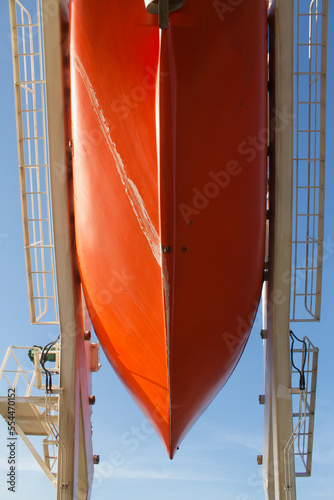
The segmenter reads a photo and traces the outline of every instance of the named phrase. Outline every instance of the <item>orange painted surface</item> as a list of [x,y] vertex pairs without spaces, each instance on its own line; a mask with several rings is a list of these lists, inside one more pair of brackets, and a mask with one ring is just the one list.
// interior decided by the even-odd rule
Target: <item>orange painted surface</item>
[[267,47],[266,2],[246,1],[225,14],[212,2],[187,0],[181,10],[170,14],[170,25],[167,30],[159,31],[156,17],[145,12],[143,0],[124,0],[120,2],[71,0],[71,73],[75,228],[80,274],[91,319],[107,357],[126,387],[158,432],[171,457],[185,435],[226,382],[242,354],[257,310],[262,282],[264,251],[266,175],[266,51]]

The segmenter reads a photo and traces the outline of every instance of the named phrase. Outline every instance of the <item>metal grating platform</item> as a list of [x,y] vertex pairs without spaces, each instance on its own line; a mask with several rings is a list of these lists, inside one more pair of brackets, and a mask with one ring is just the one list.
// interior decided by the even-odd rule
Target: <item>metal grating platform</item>
[[[11,427],[10,436],[19,435],[54,487],[57,485],[57,470],[58,454],[64,454],[60,437],[58,432],[59,424],[59,395],[61,391],[59,387],[59,364],[60,348],[59,344],[54,347],[55,359],[54,366],[47,368],[52,376],[52,393],[45,393],[45,385],[38,383],[38,373],[41,374],[40,359],[41,350],[37,347],[34,348],[34,364],[28,358],[28,351],[32,348],[24,347],[9,346],[0,368],[0,394],[11,393],[13,397],[13,404],[9,407],[8,396],[0,396],[0,414]],[[40,451],[31,441],[30,437],[39,437]],[[8,415],[9,411],[12,411],[12,418]]]

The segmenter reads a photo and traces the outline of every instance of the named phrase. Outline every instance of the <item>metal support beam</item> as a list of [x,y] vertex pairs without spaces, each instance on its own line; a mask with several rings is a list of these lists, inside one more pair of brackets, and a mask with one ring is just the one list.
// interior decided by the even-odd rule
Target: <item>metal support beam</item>
[[[63,78],[61,33],[60,4],[46,0],[42,0],[42,10],[44,31],[45,63],[45,71],[47,83],[47,97],[49,140],[51,185],[57,279],[57,284],[59,300],[59,313],[61,336],[61,359],[60,386],[64,389],[59,402],[59,433],[64,445],[58,453],[58,477],[61,482],[57,489],[57,500],[73,500],[74,496],[74,485],[75,411],[74,397],[75,391],[75,358],[76,352],[75,305],[73,297],[70,232],[68,210],[69,203],[68,199],[67,162],[65,143],[66,138],[64,119],[65,107],[63,93]],[[52,16],[48,15],[51,7],[58,9]]]
[[22,430],[18,424],[16,424],[15,429],[17,433],[20,437],[31,453],[39,465],[50,481],[52,485],[56,488],[57,483],[57,479],[56,478],[49,469],[44,461],[38,453],[35,448]]
[[[52,202],[59,313],[61,336],[61,352],[60,385],[63,390],[60,396],[59,411],[59,426],[60,446],[58,462],[58,478],[62,478],[57,490],[57,500],[86,500],[90,498],[93,475],[93,459],[90,414],[88,403],[88,387],[91,383],[91,374],[85,351],[84,331],[91,327],[87,322],[85,305],[82,299],[82,293],[77,265],[73,221],[72,178],[71,162],[72,154],[68,147],[70,139],[69,56],[68,0],[42,0],[45,58],[45,71],[47,86],[47,97],[50,161]],[[85,431],[80,433],[80,418]],[[84,443],[79,443],[80,439],[84,439]]]
[[290,300],[290,283],[289,279],[291,266],[292,203],[293,145],[293,21],[294,17],[293,2],[289,0],[274,0],[271,5],[269,17],[269,89],[270,168],[269,235],[269,263],[268,290],[266,299],[267,313],[267,338],[264,342],[265,356],[265,409],[264,432],[263,471],[266,498],[270,500],[296,500],[293,454],[287,468],[284,450],[293,430],[291,394],[289,390],[291,378],[289,334]]

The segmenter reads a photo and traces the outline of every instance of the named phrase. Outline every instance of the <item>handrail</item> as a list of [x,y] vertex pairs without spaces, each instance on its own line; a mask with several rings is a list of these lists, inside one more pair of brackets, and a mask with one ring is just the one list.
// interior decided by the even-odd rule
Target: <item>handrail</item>
[[[54,345],[55,363],[55,367],[47,369],[53,376],[57,377],[56,382],[53,386],[52,392],[46,392],[46,387],[41,382],[40,358],[42,351],[39,347],[33,347],[34,352],[33,356],[34,360],[33,370],[28,369],[22,364],[23,356],[22,351],[26,351],[26,360],[28,360],[28,352],[32,347],[27,347],[9,346],[2,362],[0,369],[0,388],[3,390],[1,383],[3,380],[7,383],[8,387],[15,391],[17,401],[20,401],[20,405],[26,405],[34,410],[36,421],[43,421],[43,429],[47,431],[47,436],[43,439],[42,445],[44,461],[36,447],[36,442],[32,443],[29,438],[30,433],[26,426],[21,425],[21,421],[19,412],[16,416],[15,430],[21,438],[54,487],[57,488],[57,473],[58,461],[61,457],[62,466],[61,473],[61,477],[62,483],[66,476],[66,462],[67,450],[63,443],[59,434],[59,394],[61,390],[59,386],[60,344]],[[19,390],[22,390],[22,384],[18,385],[24,377],[24,397],[19,397]],[[42,390],[46,394],[44,398],[36,397],[38,390]],[[45,434],[36,434],[42,438]],[[29,421],[34,425],[34,418]],[[41,408],[45,410],[41,414]],[[50,449],[53,451],[50,456]],[[2,412],[2,417],[6,417]],[[14,354],[16,349],[18,353]]]
[[286,499],[289,500],[291,492],[289,488],[291,480],[290,475],[290,462],[294,456],[295,462],[295,477],[306,477],[311,476],[313,444],[313,438],[315,411],[316,388],[317,380],[318,356],[318,348],[314,346],[308,337],[304,336],[302,342],[305,346],[304,350],[293,347],[293,354],[301,355],[302,359],[306,356],[305,368],[303,370],[305,378],[305,388],[301,390],[299,384],[300,376],[300,372],[292,367],[291,376],[291,393],[293,403],[298,403],[298,409],[293,410],[293,420],[295,424],[293,432],[284,449],[285,482],[286,490]]

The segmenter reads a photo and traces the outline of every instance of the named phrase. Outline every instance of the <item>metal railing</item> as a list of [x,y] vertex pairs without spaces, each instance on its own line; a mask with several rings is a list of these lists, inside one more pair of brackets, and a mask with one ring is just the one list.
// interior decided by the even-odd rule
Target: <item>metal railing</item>
[[[292,348],[293,355],[301,357],[300,367],[305,364],[303,372],[305,379],[305,389],[300,389],[299,384],[300,376],[300,372],[292,368],[291,386],[293,410],[293,414],[294,430],[285,449],[285,459],[286,471],[289,471],[289,463],[290,451],[292,448],[295,461],[295,477],[307,477],[311,475],[313,445],[314,425],[318,359],[318,350],[306,336],[303,340],[306,349]],[[289,485],[289,479],[287,476],[285,484]]]
[[292,259],[292,268],[291,321],[318,321],[320,317],[323,251],[324,221],[325,154],[326,100],[327,29],[328,0],[298,0],[295,4],[296,11],[295,34],[294,109],[295,118],[294,127],[294,189]]
[[[34,346],[34,347],[9,346],[6,353],[0,368],[0,385],[4,380],[11,389],[16,390],[20,384],[25,385],[24,398],[36,395],[36,389],[45,391],[45,385],[38,382],[41,375],[40,358],[43,351],[38,347]],[[54,367],[49,369],[53,377],[53,390],[59,390],[59,374],[60,370],[59,366],[60,362],[60,344],[57,344],[53,349],[52,354],[54,354],[56,359]],[[29,365],[31,362],[28,357],[28,352],[32,349],[34,356],[34,364]],[[26,359],[27,365],[22,362],[22,351],[26,355]]]
[[[47,369],[52,375],[52,392],[45,392],[45,384],[40,384],[41,371],[40,360],[42,352],[40,348],[9,346],[0,368],[0,393],[7,393],[7,389],[11,388],[15,393],[21,407],[33,408],[33,417],[29,416],[29,429],[26,424],[26,411],[22,412],[23,423],[17,402],[16,405],[15,431],[21,438],[54,487],[57,487],[57,473],[59,450],[66,462],[66,452],[58,432],[59,422],[59,388],[60,344],[56,344],[51,353],[55,358],[55,366]],[[41,453],[38,452],[34,444],[29,439],[29,434],[41,437]],[[37,423],[43,421],[43,429],[42,433],[34,430],[35,419]],[[29,350],[32,350],[33,363],[30,369],[28,355]],[[21,390],[25,396],[18,397]],[[0,402],[7,399],[0,396]],[[43,397],[39,396],[42,389]]]
[[19,168],[25,255],[31,323],[36,324],[57,324],[58,320],[52,223],[50,198],[48,146],[47,135],[44,63],[41,22],[41,11],[40,0],[36,0],[36,6],[37,18],[33,20],[31,15],[19,0],[9,0],[11,23],[14,76]]

